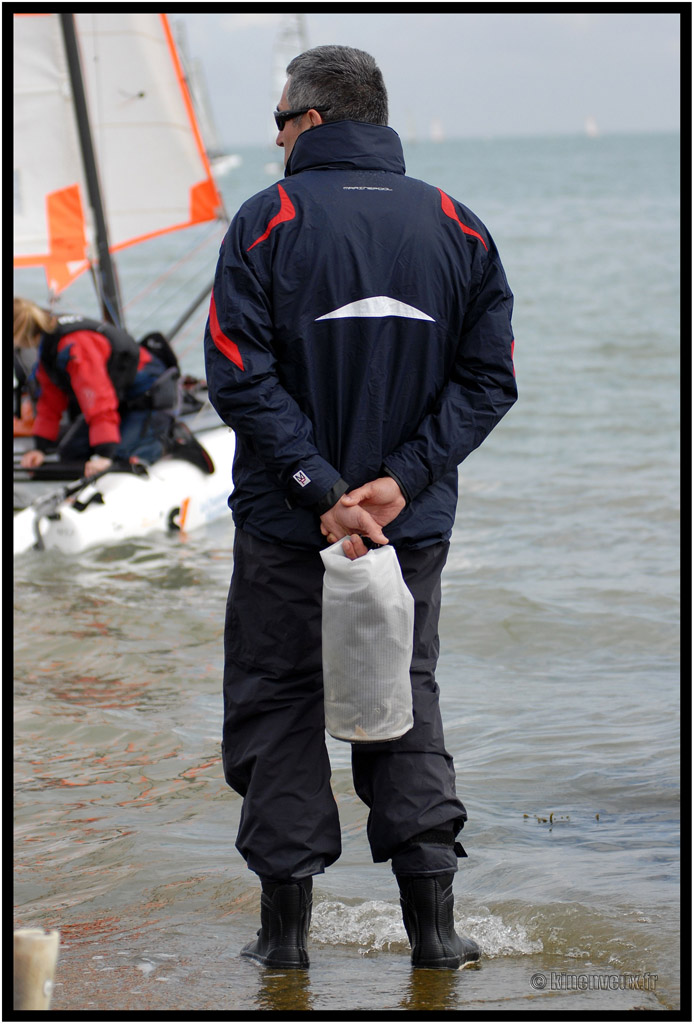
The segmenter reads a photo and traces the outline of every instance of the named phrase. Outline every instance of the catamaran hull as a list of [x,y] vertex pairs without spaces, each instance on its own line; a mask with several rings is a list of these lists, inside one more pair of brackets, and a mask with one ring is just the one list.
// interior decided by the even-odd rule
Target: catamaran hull
[[80,491],[77,503],[66,500],[56,510],[55,517],[38,516],[30,506],[14,516],[14,554],[18,555],[36,547],[39,538],[45,550],[56,549],[66,554],[77,554],[91,547],[117,543],[161,531],[191,531],[230,514],[227,501],[231,488],[231,473],[235,444],[234,433],[224,425],[196,435],[214,462],[215,472],[207,475],[190,462],[167,457],[150,467],[146,476],[123,473],[107,474]]

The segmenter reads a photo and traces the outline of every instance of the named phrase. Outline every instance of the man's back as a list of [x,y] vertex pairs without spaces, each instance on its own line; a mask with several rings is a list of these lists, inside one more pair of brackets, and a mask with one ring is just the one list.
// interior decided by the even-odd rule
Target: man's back
[[[412,502],[387,532],[394,543],[418,548],[450,535],[457,496],[457,465],[482,440],[515,398],[511,354],[511,297],[491,239],[474,215],[436,188],[405,176],[399,138],[389,128],[346,121],[325,125],[299,136],[283,180],[245,203],[231,227],[222,256],[230,288],[216,288],[219,329],[238,346],[243,366],[218,360],[213,332],[207,342],[211,395],[223,417],[237,429],[238,449],[232,505],[237,523],[260,538],[319,548],[323,542],[311,510],[286,506],[319,476],[324,491],[335,482],[322,475],[326,463],[354,488],[390,467]],[[274,459],[255,445],[253,419],[267,412],[269,402],[276,417]],[[489,366],[489,387],[476,409],[480,367]],[[232,402],[222,393],[229,384],[235,392]]]

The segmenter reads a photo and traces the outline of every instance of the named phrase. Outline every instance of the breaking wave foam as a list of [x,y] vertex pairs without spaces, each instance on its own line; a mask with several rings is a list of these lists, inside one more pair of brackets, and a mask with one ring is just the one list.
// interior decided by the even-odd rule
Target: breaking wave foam
[[[352,906],[339,901],[323,901],[314,904],[311,927],[311,940],[333,945],[356,945],[362,956],[385,950],[401,950],[409,948],[399,905],[381,901],[367,901]],[[538,953],[544,948],[541,940],[532,939],[522,924],[505,922],[500,916],[485,910],[481,913],[470,915],[455,914],[456,931],[474,939],[487,957]]]

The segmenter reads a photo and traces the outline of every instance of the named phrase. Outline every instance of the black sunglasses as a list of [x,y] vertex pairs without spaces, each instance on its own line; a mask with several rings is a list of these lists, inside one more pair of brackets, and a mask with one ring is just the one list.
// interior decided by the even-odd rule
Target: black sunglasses
[[311,109],[314,109],[320,113],[326,112],[330,110],[329,106],[323,107],[312,106],[300,109],[283,111],[277,110],[273,112],[278,131],[283,132],[287,121],[305,114]]

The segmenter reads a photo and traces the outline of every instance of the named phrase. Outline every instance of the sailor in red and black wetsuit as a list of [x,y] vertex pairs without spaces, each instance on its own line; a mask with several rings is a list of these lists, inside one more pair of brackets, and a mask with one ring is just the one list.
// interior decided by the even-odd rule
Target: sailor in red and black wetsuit
[[35,468],[43,463],[46,452],[58,442],[63,415],[67,411],[73,422],[57,447],[62,460],[85,460],[84,473],[90,475],[108,467],[113,459],[124,459],[136,456],[140,461],[151,463],[161,456],[175,415],[176,389],[171,387],[169,408],[153,408],[152,388],[165,372],[165,365],[121,328],[74,315],[52,316],[25,300],[15,299],[15,345],[17,340],[18,308],[28,325],[19,339],[23,346],[38,347],[38,359],[34,372],[38,392],[34,428],[34,448],[23,455],[22,467]]

